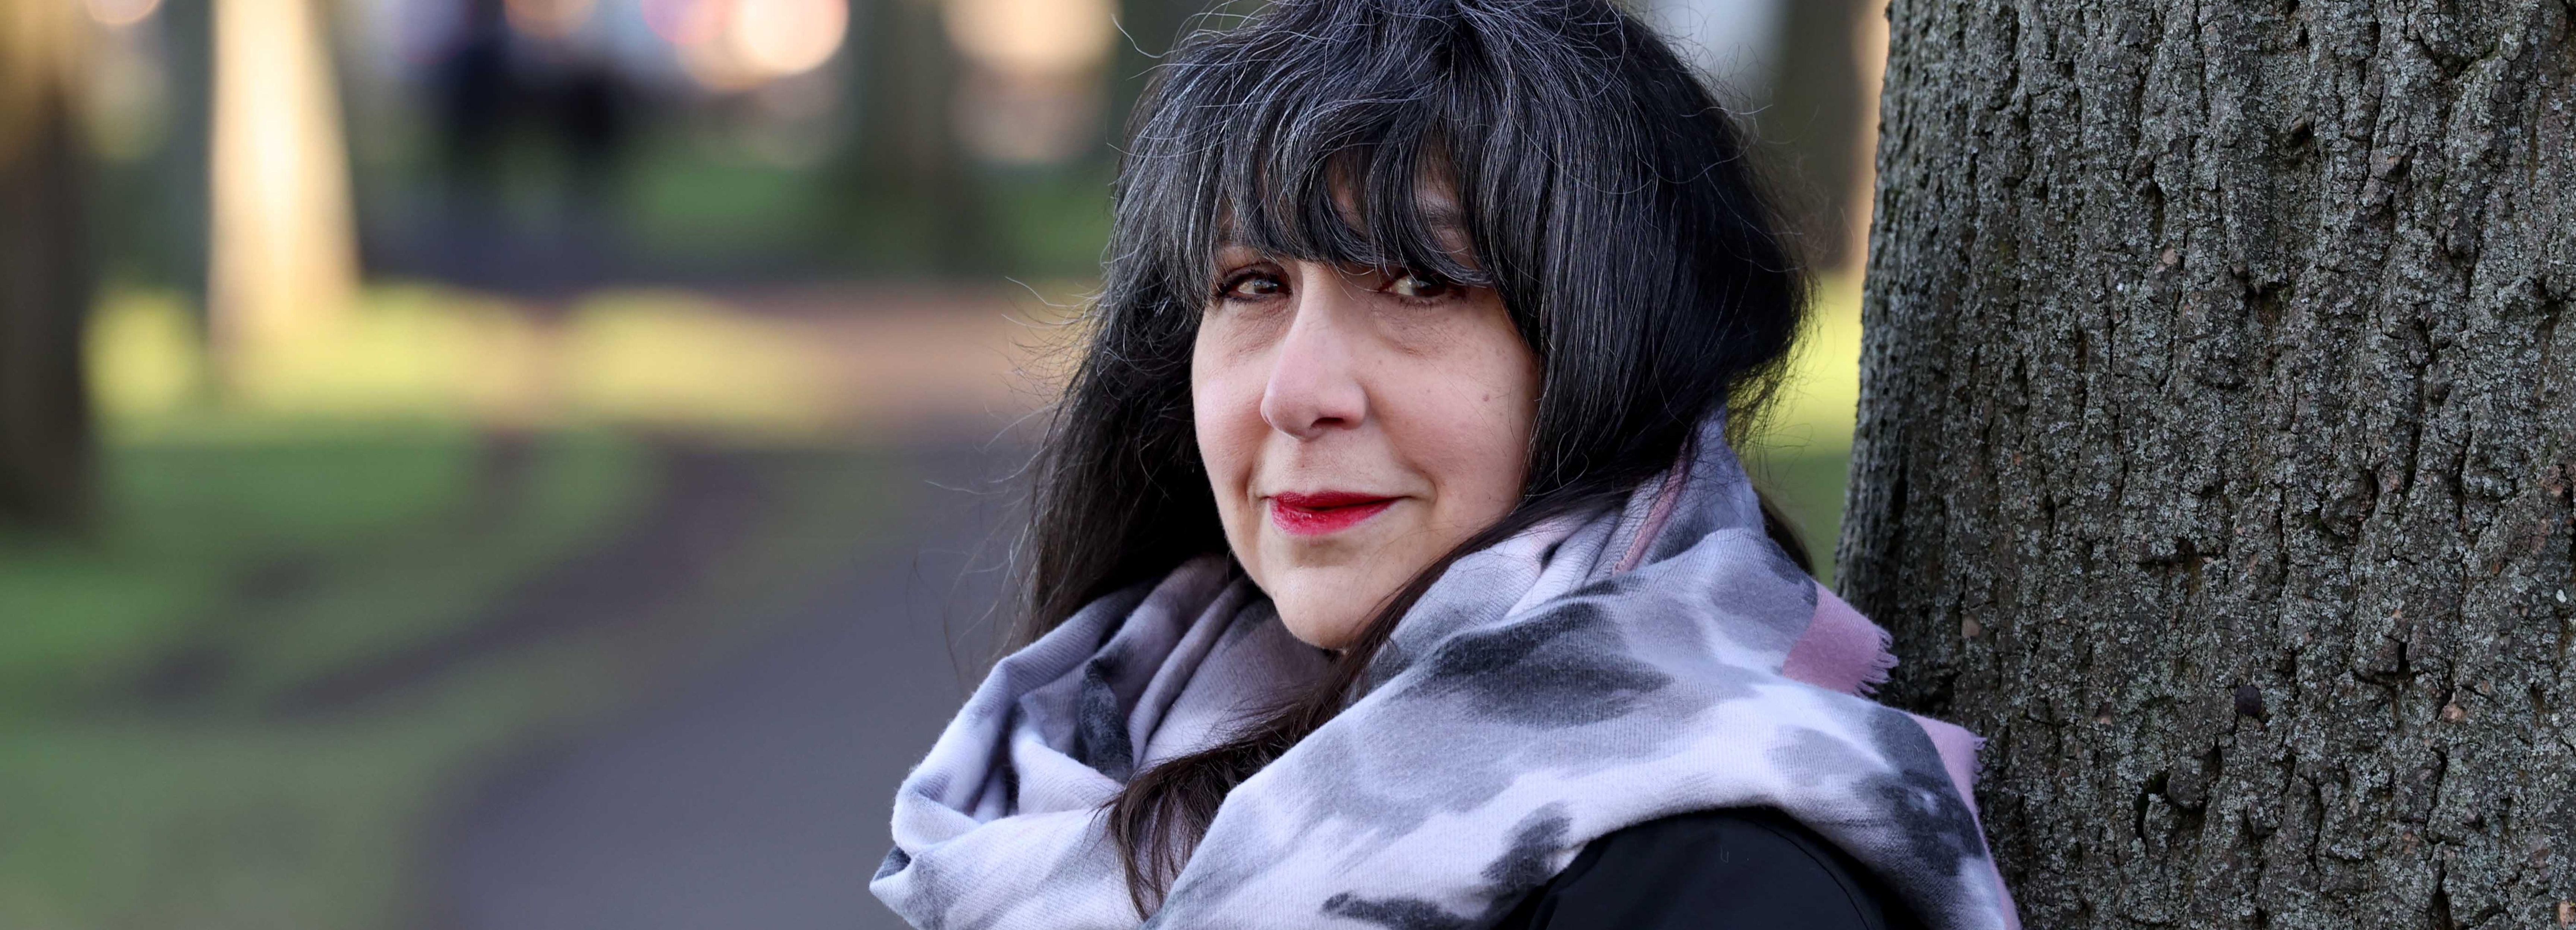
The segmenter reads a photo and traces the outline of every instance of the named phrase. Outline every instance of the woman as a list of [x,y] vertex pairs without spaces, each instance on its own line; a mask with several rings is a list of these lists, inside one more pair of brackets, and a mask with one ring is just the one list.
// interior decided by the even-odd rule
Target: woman
[[1860,698],[1891,666],[1883,633],[1812,582],[1793,538],[1768,514],[1729,449],[1774,383],[1807,293],[1725,113],[1663,41],[1606,0],[1278,0],[1230,30],[1196,34],[1161,64],[1132,124],[1092,343],[1056,414],[1038,475],[1026,630],[897,793],[893,848],[870,888],[917,927],[1244,927],[2014,927],[2010,903],[1988,857],[1966,788],[1974,737]]

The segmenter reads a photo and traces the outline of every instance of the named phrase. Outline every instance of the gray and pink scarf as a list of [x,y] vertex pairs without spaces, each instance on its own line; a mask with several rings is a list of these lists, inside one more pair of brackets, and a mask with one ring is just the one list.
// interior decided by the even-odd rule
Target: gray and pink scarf
[[1101,599],[996,666],[897,792],[892,848],[869,887],[883,902],[922,930],[1094,930],[1098,928],[1473,928],[1490,924],[1602,834],[1669,815],[1713,808],[1767,806],[1783,811],[1868,865],[1935,930],[2015,930],[2017,918],[1985,844],[1970,790],[1978,738],[1955,726],[1892,709],[1864,697],[1894,664],[1887,634],[1815,582],[1767,537],[1752,487],[1712,417],[1687,458],[1613,511],[1552,522],[1459,560],[1398,623],[1359,700],[1232,791],[1152,918],[1137,915],[1100,811],[1134,772],[1220,741],[1244,712],[1323,672],[1329,656],[1289,635],[1262,594],[1219,554],[1194,559],[1155,581]]

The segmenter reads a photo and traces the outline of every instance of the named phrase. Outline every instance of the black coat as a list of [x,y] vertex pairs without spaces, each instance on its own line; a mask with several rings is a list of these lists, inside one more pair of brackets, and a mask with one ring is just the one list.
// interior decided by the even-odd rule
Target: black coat
[[1921,923],[1858,862],[1804,826],[1769,808],[1735,808],[1671,816],[1622,829],[1591,841],[1561,873],[1523,898],[1496,930],[1920,930]]

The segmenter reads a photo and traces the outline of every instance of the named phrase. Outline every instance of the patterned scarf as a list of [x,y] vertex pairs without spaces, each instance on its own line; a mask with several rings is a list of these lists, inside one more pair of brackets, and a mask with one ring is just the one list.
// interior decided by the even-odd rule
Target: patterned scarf
[[1894,710],[1863,697],[1893,666],[1886,633],[1816,583],[1767,537],[1752,487],[1712,417],[1691,454],[1613,511],[1554,521],[1457,561],[1401,620],[1352,705],[1229,793],[1156,914],[1140,921],[1100,811],[1134,772],[1220,741],[1244,711],[1324,672],[1329,656],[1291,637],[1259,591],[1219,554],[1188,561],[1159,580],[1102,598],[996,666],[897,792],[891,849],[869,888],[902,917],[923,930],[1092,930],[1099,927],[1467,929],[1491,924],[1600,835],[1665,816],[1712,808],[1767,805],[1785,812],[1866,864],[1933,928],[2018,928],[2011,901],[1991,861],[1970,793],[1978,738],[1955,726]]

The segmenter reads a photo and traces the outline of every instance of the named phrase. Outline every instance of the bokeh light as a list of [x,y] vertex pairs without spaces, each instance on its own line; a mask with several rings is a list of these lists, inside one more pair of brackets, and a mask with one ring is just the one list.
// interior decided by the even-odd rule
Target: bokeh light
[[953,43],[970,66],[955,103],[957,125],[968,147],[986,162],[1028,165],[1069,162],[1097,143],[1106,102],[1099,79],[1116,35],[1113,0],[946,0],[945,24]]
[[642,17],[648,28],[661,38],[677,47],[688,47],[710,42],[722,34],[730,4],[722,0],[643,0],[641,8]]
[[139,22],[153,14],[159,8],[160,0],[85,0],[85,7],[93,20],[108,26],[128,26]]
[[641,8],[648,28],[674,46],[683,69],[707,89],[726,93],[750,90],[780,79],[813,71],[834,58],[848,37],[850,14],[847,0],[648,0]]
[[849,21],[846,0],[735,0],[726,35],[735,53],[755,71],[775,78],[812,70],[830,59],[843,43]]
[[948,0],[946,21],[953,43],[980,65],[1016,75],[1062,75],[1092,68],[1104,62],[1115,34],[1112,0]]

